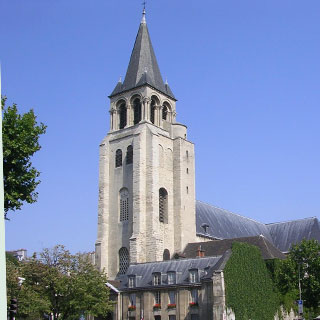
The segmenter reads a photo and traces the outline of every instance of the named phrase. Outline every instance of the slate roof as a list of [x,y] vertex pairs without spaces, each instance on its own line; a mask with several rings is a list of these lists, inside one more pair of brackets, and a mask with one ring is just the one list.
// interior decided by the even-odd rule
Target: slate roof
[[317,239],[320,243],[320,225],[319,220],[315,217],[285,222],[275,223],[268,224],[266,225],[270,233],[273,240],[274,245],[279,248],[283,252],[288,252],[291,246],[300,242],[304,239]]
[[175,100],[176,100],[168,84],[163,81],[154,51],[145,19],[145,11],[140,25],[131,56],[124,82],[119,81],[110,96],[111,97],[128,90],[145,85],[149,85],[154,88]]
[[[154,288],[152,280],[153,280],[153,273],[161,272],[162,276],[162,284],[155,287],[165,287],[179,285],[191,286],[195,284],[189,283],[189,269],[199,269],[200,281],[206,278],[222,266],[225,257],[220,255],[216,257],[210,257],[191,259],[185,259],[173,260],[158,262],[136,264],[130,265],[125,275],[118,276],[116,280],[121,281],[120,290],[124,290],[128,289],[128,275],[136,275],[136,288]],[[171,271],[176,272],[176,285],[168,285],[166,274]]]
[[[269,231],[265,224],[256,221],[222,209],[207,204],[200,201],[196,201],[196,234],[217,239],[227,239],[249,237],[263,234],[269,241],[272,241]],[[209,225],[206,233],[202,226],[206,224]]]
[[[249,237],[262,235],[278,249],[283,252],[288,252],[292,244],[295,244],[299,242],[303,239],[317,239],[320,243],[320,225],[319,221],[316,217],[285,222],[265,224],[213,206],[196,200],[196,229],[197,235],[213,239],[227,239]],[[204,226],[209,226],[205,232]]]
[[244,242],[256,246],[260,249],[263,259],[272,259],[276,258],[281,259],[285,259],[286,256],[280,251],[262,235],[259,236],[220,240],[214,240],[210,241],[193,243],[189,243],[183,251],[183,255],[187,258],[194,258],[197,256],[200,245],[204,252],[205,256],[216,256],[223,255],[227,251],[231,249],[234,242]]

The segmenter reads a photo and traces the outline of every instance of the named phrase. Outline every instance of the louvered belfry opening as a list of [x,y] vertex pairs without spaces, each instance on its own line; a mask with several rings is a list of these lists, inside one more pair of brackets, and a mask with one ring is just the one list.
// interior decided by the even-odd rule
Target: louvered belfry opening
[[155,105],[156,103],[154,99],[152,99],[150,109],[151,107],[150,112],[151,110],[150,115],[150,120],[154,125],[155,121]]
[[167,189],[161,188],[159,190],[159,221],[163,223],[167,223],[168,221],[168,194],[166,190]]
[[136,98],[133,103],[134,109],[134,124],[138,124],[141,120],[141,103],[139,98]]
[[129,256],[129,252],[127,248],[123,247],[119,250],[119,274],[125,274],[129,266],[130,261]]
[[165,106],[163,106],[162,113],[162,118],[163,120],[167,120],[168,108]]
[[120,125],[119,123],[119,129],[124,129],[127,124],[127,109],[125,103],[124,103],[120,105],[119,112],[120,122],[119,120]]

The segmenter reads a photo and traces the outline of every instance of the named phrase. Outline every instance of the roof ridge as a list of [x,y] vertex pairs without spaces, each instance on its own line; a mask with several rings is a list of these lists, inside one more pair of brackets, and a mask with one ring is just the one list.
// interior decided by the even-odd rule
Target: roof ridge
[[293,220],[289,220],[280,222],[267,223],[265,224],[266,226],[276,224],[281,224],[286,223],[299,221],[306,220],[317,219],[317,220],[319,219],[315,216],[311,217],[303,218]]
[[237,216],[247,219],[260,224],[266,226],[266,224],[258,221],[254,219],[246,217],[241,215],[225,209],[212,205],[206,202],[199,200],[195,200],[201,203],[205,204],[213,208],[214,208],[225,211],[225,212],[230,213]]

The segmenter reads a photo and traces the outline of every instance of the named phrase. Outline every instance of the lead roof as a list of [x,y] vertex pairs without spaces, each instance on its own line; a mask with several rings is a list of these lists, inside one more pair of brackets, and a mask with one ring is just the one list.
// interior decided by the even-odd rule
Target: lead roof
[[315,239],[320,241],[320,225],[319,220],[315,217],[279,223],[264,224],[259,222],[211,205],[204,203],[200,201],[196,201],[196,231],[198,236],[200,236],[212,239],[227,239],[249,237],[262,235],[277,248],[283,252],[288,252],[292,245],[299,243],[303,239]]

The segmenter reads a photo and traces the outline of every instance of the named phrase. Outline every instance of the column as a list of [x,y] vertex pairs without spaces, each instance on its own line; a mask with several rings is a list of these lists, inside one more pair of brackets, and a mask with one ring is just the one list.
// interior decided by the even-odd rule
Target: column
[[150,100],[149,98],[145,98],[143,101],[144,107],[144,113],[143,120],[150,121]]
[[126,113],[127,111],[126,116],[126,127],[128,127],[132,125],[131,120],[131,104],[129,103],[127,103],[126,108],[127,109]]
[[109,111],[110,117],[110,131],[113,131],[113,110],[111,110]]

